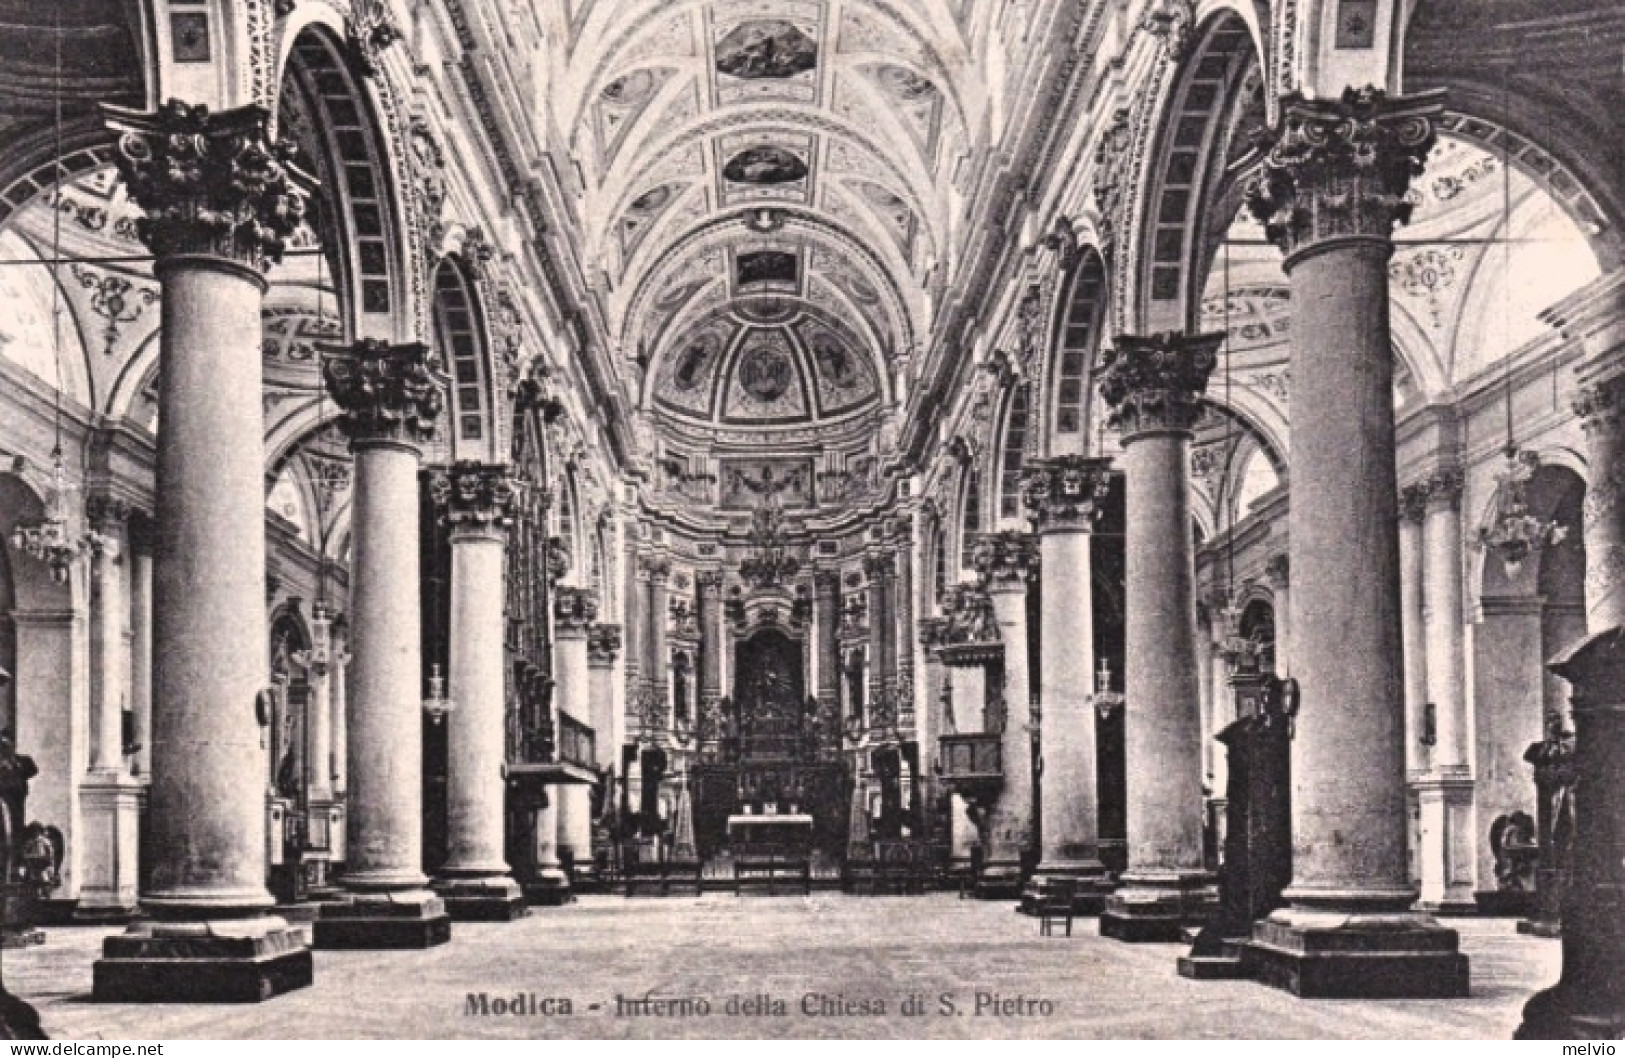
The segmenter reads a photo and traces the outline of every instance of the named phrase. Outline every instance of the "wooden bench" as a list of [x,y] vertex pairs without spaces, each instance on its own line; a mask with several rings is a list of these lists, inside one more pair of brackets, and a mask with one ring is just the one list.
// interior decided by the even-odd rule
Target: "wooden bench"
[[781,881],[791,883],[805,895],[811,895],[811,857],[803,850],[769,846],[740,846],[733,851],[732,863],[736,896],[742,895],[746,885],[765,885],[769,895],[773,895]]

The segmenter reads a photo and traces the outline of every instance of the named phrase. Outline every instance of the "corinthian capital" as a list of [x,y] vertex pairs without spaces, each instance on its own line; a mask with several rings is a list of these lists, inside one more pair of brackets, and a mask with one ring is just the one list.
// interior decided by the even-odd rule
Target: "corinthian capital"
[[511,525],[517,498],[516,484],[507,467],[468,461],[455,463],[446,473],[435,475],[431,483],[431,490],[437,505],[443,509],[444,522],[455,529],[474,530],[502,530]]
[[1578,391],[1573,401],[1573,410],[1580,419],[1583,430],[1588,433],[1617,425],[1622,411],[1625,407],[1625,372],[1598,381],[1583,385]]
[[323,371],[329,392],[344,412],[341,422],[352,442],[417,442],[432,439],[444,397],[435,370],[439,358],[423,344],[394,345],[377,339],[364,339],[348,347],[328,347]]
[[618,624],[595,624],[588,629],[588,641],[589,661],[594,664],[603,665],[612,665],[623,644],[622,626]]
[[1389,238],[1395,225],[1408,222],[1413,207],[1405,199],[1411,180],[1420,174],[1436,139],[1435,123],[1443,108],[1443,91],[1391,98],[1378,88],[1346,89],[1340,100],[1308,100],[1294,93],[1282,99],[1280,124],[1259,135],[1265,152],[1262,167],[1246,188],[1246,204],[1265,229],[1266,236],[1288,256],[1323,240],[1351,236]]
[[1113,348],[1105,351],[1099,374],[1100,393],[1109,406],[1108,425],[1122,432],[1125,440],[1138,433],[1156,430],[1190,430],[1201,416],[1200,398],[1217,361],[1217,351],[1224,338],[1222,334],[1159,333],[1147,336],[1119,335]]
[[590,589],[571,586],[559,586],[554,589],[554,604],[555,630],[560,634],[586,635],[589,627],[596,621],[599,609],[598,599]]
[[1064,455],[1030,463],[1023,469],[1021,482],[1024,504],[1040,529],[1061,528],[1091,529],[1098,518],[1110,485],[1110,460]]
[[973,539],[971,555],[973,567],[991,589],[1018,587],[1024,585],[1030,573],[1037,569],[1039,558],[1037,541],[1031,534],[1012,531],[980,534]]
[[208,107],[171,100],[150,115],[104,104],[104,119],[118,137],[115,160],[131,198],[148,214],[137,221],[137,234],[160,260],[177,255],[205,255],[230,260],[262,271],[282,259],[286,239],[302,223],[313,181],[290,164],[297,150],[292,142],[269,137],[270,112],[256,105],[212,114]]

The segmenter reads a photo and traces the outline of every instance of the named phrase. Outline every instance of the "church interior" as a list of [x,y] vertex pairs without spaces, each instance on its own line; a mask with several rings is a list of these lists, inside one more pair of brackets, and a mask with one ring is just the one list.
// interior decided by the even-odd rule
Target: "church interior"
[[1625,1039],[1625,8],[1602,0],[0,0],[0,1024],[12,1037],[782,1035],[1395,1036]]

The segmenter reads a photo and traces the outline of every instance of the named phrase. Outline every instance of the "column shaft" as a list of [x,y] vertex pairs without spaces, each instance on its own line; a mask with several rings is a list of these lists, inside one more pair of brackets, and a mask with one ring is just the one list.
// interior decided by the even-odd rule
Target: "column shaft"
[[[103,107],[116,138],[115,160],[131,198],[147,213],[138,230],[157,260],[153,271],[161,286],[159,414],[155,488],[157,513],[152,580],[152,763],[143,905],[153,918],[106,940],[94,973],[94,995],[101,1001],[257,1001],[311,983],[311,956],[301,933],[263,912],[274,904],[267,890],[264,789],[257,781],[263,754],[257,704],[266,684],[264,449],[260,338],[264,275],[303,216],[308,183],[284,163],[293,150],[270,139],[270,114],[257,106],[216,113],[173,100],[151,115]],[[236,919],[231,924],[204,925],[210,919]],[[219,217],[251,219],[221,226]]]
[[1396,100],[1372,89],[1345,92],[1341,101],[1286,98],[1275,143],[1249,193],[1249,206],[1284,252],[1292,289],[1293,404],[1306,413],[1292,415],[1290,543],[1294,676],[1300,691],[1292,764],[1293,880],[1284,897],[1293,905],[1256,925],[1250,954],[1264,978],[1307,996],[1466,994],[1467,960],[1456,952],[1456,936],[1423,915],[1402,915],[1415,899],[1407,868],[1405,702],[1388,267],[1393,226],[1410,215],[1403,198],[1433,144],[1438,96]]
[[153,680],[152,783],[149,799],[150,865],[142,903],[161,913],[236,914],[274,904],[266,886],[265,810],[262,784],[243,780],[261,773],[263,754],[253,703],[266,684],[265,548],[260,354],[257,349],[262,285],[255,276],[197,258],[161,265],[162,299],[159,435],[157,441],[157,522],[153,576]]
[[1404,671],[1407,762],[1407,773],[1423,772],[1432,765],[1429,746],[1422,740],[1428,696],[1428,686],[1423,583],[1424,555],[1421,527],[1425,498],[1415,499],[1407,494],[1405,516],[1400,520],[1398,541],[1401,569],[1401,602],[1402,666]]
[[1101,934],[1131,941],[1177,938],[1182,925],[1205,916],[1214,897],[1202,847],[1203,779],[1202,726],[1196,639],[1194,550],[1190,504],[1188,443],[1199,409],[1197,400],[1216,361],[1220,335],[1157,335],[1146,338],[1120,335],[1099,383],[1123,438],[1126,485],[1126,607],[1125,740],[1126,744],[1128,869],[1101,919]]
[[506,699],[504,634],[505,552],[509,535],[514,492],[503,468],[461,463],[434,483],[451,529],[451,594],[448,667],[449,693],[455,705],[448,718],[447,858],[435,885],[453,919],[506,921],[523,914],[523,898],[506,859],[505,824]]
[[416,448],[392,444],[364,444],[355,450],[351,594],[351,650],[349,740],[350,845],[344,884],[354,890],[417,889],[428,881],[422,872],[421,779],[422,740],[417,455]]
[[132,554],[131,599],[131,703],[133,714],[134,740],[137,746],[134,773],[143,777],[150,775],[151,759],[152,690],[152,572],[153,566],[151,554],[143,551]]
[[1169,434],[1136,438],[1125,449],[1127,523],[1126,562],[1127,605],[1125,699],[1128,785],[1127,814],[1130,867],[1132,874],[1201,871],[1202,777],[1192,554],[1185,436]]
[[320,948],[422,948],[449,941],[451,923],[442,899],[429,891],[422,867],[422,762],[424,677],[421,639],[419,443],[430,438],[442,405],[434,355],[425,347],[364,340],[350,347],[329,349],[324,366],[328,388],[342,409],[354,459],[349,630],[348,793],[346,867],[339,882],[351,893],[347,902],[325,904],[315,924],[314,943]]

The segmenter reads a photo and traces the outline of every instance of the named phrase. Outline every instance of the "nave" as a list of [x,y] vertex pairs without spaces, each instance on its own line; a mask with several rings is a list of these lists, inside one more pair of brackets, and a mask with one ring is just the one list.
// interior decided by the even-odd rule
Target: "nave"
[[[319,952],[315,984],[270,1004],[228,1007],[90,1004],[88,965],[107,929],[54,930],[49,945],[7,955],[7,984],[35,1000],[48,1031],[64,1039],[408,1039],[903,1038],[1254,1039],[1505,1039],[1517,1027],[1522,998],[1551,976],[1558,964],[1557,942],[1519,936],[1507,921],[1473,921],[1463,928],[1463,944],[1478,974],[1472,998],[1444,1005],[1429,1001],[1302,1001],[1250,982],[1191,982],[1173,972],[1176,945],[1123,945],[1100,938],[1082,922],[1072,937],[1039,935],[1035,924],[1004,906],[951,896],[866,898],[818,893],[809,898],[739,899],[727,894],[628,902],[619,897],[591,897],[515,924],[460,924],[455,940],[408,963],[384,952]],[[614,998],[707,999],[712,1013],[614,1015]],[[522,1014],[469,1014],[469,993],[492,1001],[527,996]],[[728,998],[783,1000],[785,1014],[727,1014]],[[976,993],[1051,1002],[1049,1014],[1025,1004],[975,1013]],[[911,994],[926,997],[925,1016],[903,1015],[899,1007]],[[548,998],[570,999],[571,1014],[545,1013]],[[954,1014],[941,1012],[944,993],[952,997]]]

